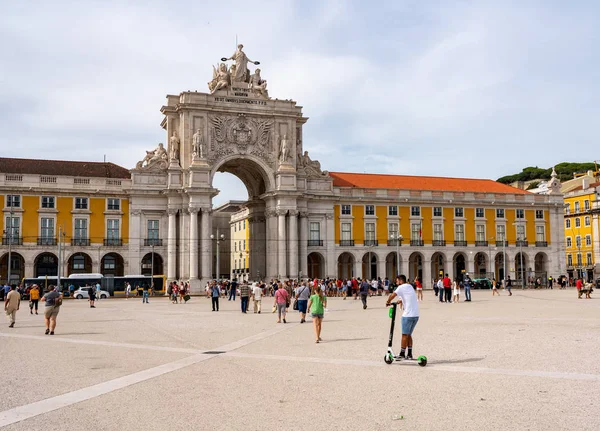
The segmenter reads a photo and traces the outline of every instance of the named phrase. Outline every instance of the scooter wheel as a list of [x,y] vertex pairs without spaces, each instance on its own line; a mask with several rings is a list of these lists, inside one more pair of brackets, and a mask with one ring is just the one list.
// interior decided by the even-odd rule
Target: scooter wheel
[[384,359],[385,363],[389,365],[393,363],[394,361],[394,360],[391,354],[386,354],[384,357]]

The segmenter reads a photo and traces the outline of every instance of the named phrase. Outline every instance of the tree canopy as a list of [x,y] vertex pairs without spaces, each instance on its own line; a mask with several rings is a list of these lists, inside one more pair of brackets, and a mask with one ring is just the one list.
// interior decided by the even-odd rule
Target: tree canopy
[[[551,178],[552,168],[541,168],[537,167],[527,167],[523,169],[521,173],[501,177],[497,181],[501,183],[508,184],[518,181],[547,180]],[[562,181],[573,179],[573,173],[584,173],[590,170],[595,172],[596,166],[593,162],[589,163],[581,163],[563,162],[556,165],[555,167],[558,178]]]

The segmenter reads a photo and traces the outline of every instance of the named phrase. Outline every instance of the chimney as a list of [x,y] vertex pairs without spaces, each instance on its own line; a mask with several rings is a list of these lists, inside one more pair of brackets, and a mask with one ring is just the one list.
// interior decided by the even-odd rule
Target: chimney
[[589,187],[590,183],[590,177],[588,176],[584,176],[582,182],[582,189],[585,190]]

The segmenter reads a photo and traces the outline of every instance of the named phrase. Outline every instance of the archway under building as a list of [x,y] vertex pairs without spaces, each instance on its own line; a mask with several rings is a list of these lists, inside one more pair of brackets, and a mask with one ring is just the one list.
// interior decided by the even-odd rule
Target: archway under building
[[514,276],[515,284],[520,285],[526,285],[530,276],[528,273],[528,257],[526,253],[519,252],[515,255],[514,262]]
[[85,253],[79,252],[73,254],[68,260],[67,271],[68,275],[82,273],[92,273],[92,260],[90,256]]
[[349,279],[355,276],[354,271],[355,258],[352,254],[348,252],[344,252],[339,255],[337,260],[338,266],[338,278],[343,279]]
[[141,274],[145,276],[158,275],[164,275],[163,260],[160,254],[155,252],[153,253],[148,253],[142,258],[141,265]]
[[[431,262],[431,274],[432,278],[436,279],[445,275],[445,273],[449,273],[448,268],[445,267],[446,256],[441,252],[437,252],[432,255]],[[432,280],[422,280],[422,283],[425,282],[429,284]]]
[[58,274],[58,259],[56,255],[48,252],[44,252],[35,257],[34,264],[34,277],[57,276]]
[[7,280],[8,274],[8,253],[5,253],[0,260],[0,283],[19,284],[24,277],[25,269],[25,261],[22,255],[16,252],[11,252],[10,280]]
[[308,263],[308,279],[320,279],[324,278],[324,270],[325,260],[321,253],[315,252],[311,252],[307,257]]
[[495,261],[495,271],[494,276],[498,282],[504,279],[504,274],[509,272],[510,268],[509,263],[507,259],[507,254],[500,252],[496,254],[494,261]]
[[457,252],[453,257],[453,265],[454,271],[453,278],[457,278],[458,280],[462,281],[466,272],[466,255],[461,252]]
[[418,276],[423,281],[423,261],[424,259],[422,254],[418,252],[415,252],[410,255],[409,260],[409,272],[408,276],[411,282]]
[[488,269],[488,257],[485,253],[481,252],[477,252],[474,256],[474,274],[472,274],[472,278],[483,278],[487,277]]
[[400,274],[400,271],[402,258],[400,254],[396,252],[389,252],[386,257],[386,276],[390,281],[395,283],[396,276]]
[[117,253],[112,252],[104,255],[101,260],[101,273],[106,276],[124,276],[124,261],[121,255]]
[[374,252],[368,252],[363,255],[362,262],[362,278],[368,280],[376,279],[378,276],[378,255]]

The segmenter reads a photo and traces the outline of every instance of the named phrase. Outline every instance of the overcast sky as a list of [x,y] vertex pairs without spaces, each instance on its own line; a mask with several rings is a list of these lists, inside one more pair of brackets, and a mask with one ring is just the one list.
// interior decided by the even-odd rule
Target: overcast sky
[[[129,168],[166,137],[159,125],[166,95],[188,90],[206,91],[213,64],[234,51],[236,34],[251,59],[259,60],[272,97],[296,100],[310,119],[304,128],[304,146],[325,170],[493,178],[516,172],[528,165],[550,166],[561,161],[589,161],[600,158],[599,126],[600,3],[596,1],[508,1],[307,1],[241,2],[219,1],[21,1],[4,2],[0,19],[0,156],[98,161],[107,160]],[[238,179],[224,173],[214,183],[222,192],[214,203],[247,197]]]

